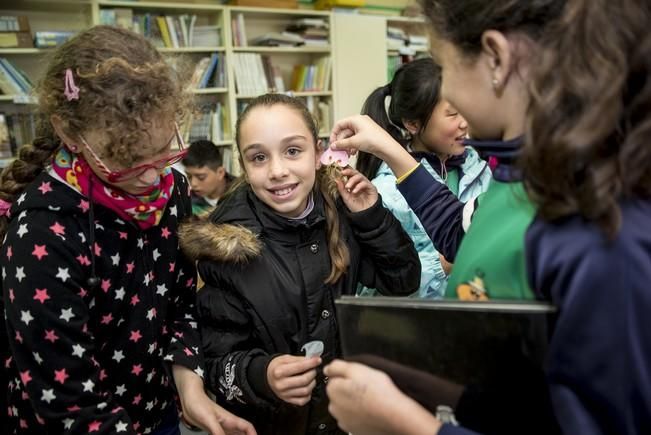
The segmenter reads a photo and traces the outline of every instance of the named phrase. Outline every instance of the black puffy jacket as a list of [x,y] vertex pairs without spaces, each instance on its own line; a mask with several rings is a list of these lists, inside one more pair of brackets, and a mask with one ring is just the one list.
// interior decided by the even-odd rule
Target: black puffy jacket
[[267,384],[266,369],[271,359],[281,354],[301,355],[301,346],[312,340],[324,341],[323,366],[340,355],[338,328],[333,300],[343,294],[353,294],[358,282],[390,295],[409,295],[419,287],[420,265],[415,247],[395,217],[378,202],[364,212],[350,213],[342,202],[339,206],[340,232],[350,252],[350,266],[342,278],[332,285],[324,283],[330,271],[323,196],[314,193],[315,208],[303,222],[291,221],[278,215],[256,197],[248,186],[244,186],[223,201],[207,220],[188,225],[182,230],[181,243],[186,253],[197,260],[200,274],[205,283],[198,296],[198,306],[206,364],[206,383],[217,396],[218,401],[235,413],[253,422],[259,434],[293,435],[340,433],[334,419],[328,414],[324,377],[320,373],[310,403],[302,407],[293,406],[279,400]]

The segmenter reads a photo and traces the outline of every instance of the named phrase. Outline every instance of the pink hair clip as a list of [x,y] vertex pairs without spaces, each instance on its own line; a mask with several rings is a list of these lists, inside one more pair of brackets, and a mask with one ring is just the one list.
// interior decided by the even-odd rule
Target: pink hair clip
[[0,216],[9,216],[9,212],[12,204],[10,202],[0,199]]
[[65,74],[65,87],[64,94],[68,101],[75,100],[79,99],[79,89],[74,82],[73,73],[71,69],[67,67]]

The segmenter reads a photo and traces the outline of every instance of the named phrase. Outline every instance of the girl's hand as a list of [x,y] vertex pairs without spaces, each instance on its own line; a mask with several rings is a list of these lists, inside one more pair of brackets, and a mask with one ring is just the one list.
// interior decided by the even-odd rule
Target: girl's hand
[[341,120],[335,123],[329,139],[330,146],[334,149],[340,149],[348,151],[351,155],[355,154],[357,150],[368,152],[382,158],[384,150],[394,147],[403,148],[387,132],[378,125],[368,115],[355,115]]
[[173,365],[173,375],[179,394],[182,410],[182,418],[189,425],[201,428],[211,435],[256,435],[255,429],[249,422],[236,416],[222,408],[206,395],[202,380],[196,373],[185,367],[178,365]]
[[330,400],[329,411],[334,417],[342,430],[359,435],[400,435],[437,434],[441,423],[426,410],[399,390],[385,373],[361,364],[336,360],[324,368],[324,373],[329,379],[326,390]]
[[374,155],[387,163],[396,177],[399,178],[414,168],[418,163],[401,144],[395,141],[391,135],[379,126],[367,115],[356,115],[338,121],[334,126],[330,136],[330,146],[333,150],[344,149],[351,155],[360,150]]
[[311,394],[316,384],[316,369],[322,362],[320,357],[307,358],[303,356],[281,355],[271,360],[267,368],[267,377],[268,383],[275,395],[280,399],[288,403],[299,406],[303,406],[309,402],[311,398]]
[[378,199],[378,192],[376,187],[363,175],[353,168],[347,167],[341,170],[341,174],[347,178],[346,182],[340,179],[336,179],[336,184],[343,201],[351,212],[359,212],[367,209],[374,205]]

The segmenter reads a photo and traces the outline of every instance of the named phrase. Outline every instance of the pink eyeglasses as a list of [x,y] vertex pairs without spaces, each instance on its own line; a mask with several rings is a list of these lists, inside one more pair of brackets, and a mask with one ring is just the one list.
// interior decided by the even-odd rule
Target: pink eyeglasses
[[157,160],[151,163],[144,164],[129,168],[117,171],[110,170],[88,144],[82,136],[81,138],[82,142],[93,158],[96,163],[107,178],[109,182],[114,183],[136,178],[140,176],[150,169],[155,169],[160,170],[170,166],[182,160],[186,155],[188,151],[185,147],[185,144],[176,123],[175,124],[175,136],[180,151],[174,152],[162,159]]

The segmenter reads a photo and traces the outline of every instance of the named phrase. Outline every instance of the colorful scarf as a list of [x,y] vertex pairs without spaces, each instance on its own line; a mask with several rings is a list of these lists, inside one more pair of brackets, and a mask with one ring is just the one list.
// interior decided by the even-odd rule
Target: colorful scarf
[[117,213],[124,220],[133,222],[140,228],[144,230],[156,225],[160,222],[174,187],[174,177],[171,168],[166,168],[149,191],[142,195],[132,195],[111,186],[102,181],[92,170],[88,164],[82,157],[71,154],[66,148],[61,148],[54,157],[53,169],[58,176],[72,187],[94,202],[110,209]]

